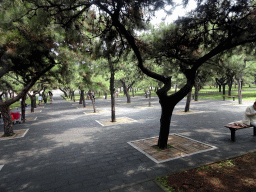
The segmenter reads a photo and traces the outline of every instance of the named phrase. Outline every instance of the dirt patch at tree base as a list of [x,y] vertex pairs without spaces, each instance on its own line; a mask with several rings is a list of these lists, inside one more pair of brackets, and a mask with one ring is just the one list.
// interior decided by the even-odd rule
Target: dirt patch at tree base
[[12,131],[15,133],[11,136],[6,136],[8,137],[4,136],[4,132],[0,132],[0,140],[6,140],[10,139],[19,138],[24,136],[28,130],[29,129],[20,129],[22,130],[18,130]]
[[101,125],[106,126],[117,124],[122,124],[134,122],[135,120],[132,119],[127,117],[118,117],[115,122],[112,122],[108,119],[98,120],[98,121]]
[[174,191],[203,192],[207,191],[212,192],[221,192],[226,191],[239,192],[244,191],[249,192],[256,191],[256,152],[252,152],[242,156],[230,159],[217,162],[189,170],[180,172],[175,174],[164,177],[156,178],[170,191]]
[[187,111],[189,112],[181,111],[174,111],[173,114],[180,115],[185,115],[198,113],[202,113],[202,111]]
[[95,114],[99,114],[105,111],[101,110],[99,111],[95,111],[97,112],[91,111],[84,112],[88,115]]

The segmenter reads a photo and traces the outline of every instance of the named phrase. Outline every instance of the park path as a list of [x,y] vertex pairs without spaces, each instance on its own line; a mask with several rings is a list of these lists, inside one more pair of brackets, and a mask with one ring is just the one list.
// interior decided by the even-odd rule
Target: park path
[[[224,127],[225,124],[242,118],[246,106],[236,105],[231,101],[202,100],[198,102],[192,102],[190,109],[200,111],[201,113],[182,115],[173,115],[171,127],[171,133],[176,133],[217,147],[217,149],[189,156],[158,164],[153,161],[127,143],[131,141],[157,136],[159,131],[159,122],[161,110],[157,98],[153,96],[152,101],[153,107],[147,109],[148,100],[143,97],[132,97],[132,104],[126,104],[126,98],[117,98],[116,111],[117,117],[127,117],[136,121],[130,123],[105,126],[97,123],[101,120],[110,119],[110,99],[104,100],[96,100],[96,106],[100,113],[96,114],[89,114],[92,110],[91,102],[87,100],[87,107],[82,109],[78,103],[64,101],[59,96],[55,95],[53,104],[48,104],[36,109],[36,113],[26,115],[31,119],[24,124],[14,125],[14,130],[29,129],[25,137],[9,140],[0,140],[0,191],[6,192],[19,191],[30,192],[43,191],[91,191],[95,192],[106,191],[150,191],[154,192],[162,191],[154,180],[155,177],[177,172],[182,170],[196,167],[200,165],[240,155],[255,149],[256,138],[252,136],[252,130],[246,129],[238,131],[235,144],[230,141],[230,131]],[[182,100],[176,107],[176,111],[183,110],[186,101]],[[1,132],[4,125],[0,125]]]

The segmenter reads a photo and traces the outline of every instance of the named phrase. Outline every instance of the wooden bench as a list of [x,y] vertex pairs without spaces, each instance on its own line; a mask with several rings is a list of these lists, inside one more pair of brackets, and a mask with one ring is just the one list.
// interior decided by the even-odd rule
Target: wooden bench
[[230,129],[231,133],[231,141],[235,141],[235,132],[238,130],[248,128],[253,128],[253,135],[256,136],[256,127],[254,127],[250,125],[245,124],[241,122],[234,122],[236,123],[231,123],[225,126],[225,127]]
[[223,100],[224,102],[226,97],[231,98],[233,98],[233,101],[235,101],[235,97],[238,97],[236,96],[227,96],[223,95]]

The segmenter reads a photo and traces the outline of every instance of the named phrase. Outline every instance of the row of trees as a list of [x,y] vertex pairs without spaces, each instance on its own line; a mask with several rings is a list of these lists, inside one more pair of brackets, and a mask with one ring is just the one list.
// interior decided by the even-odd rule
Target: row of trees
[[[11,131],[9,105],[22,97],[38,80],[51,79],[51,83],[59,87],[63,90],[73,90],[78,86],[81,92],[94,86],[92,78],[97,74],[97,78],[103,77],[109,79],[110,91],[114,93],[114,85],[116,74],[124,77],[119,79],[125,90],[146,76],[151,78],[161,87],[157,92],[162,109],[158,147],[163,149],[167,147],[168,138],[172,114],[174,108],[178,102],[191,92],[193,85],[198,89],[199,84],[213,78],[219,83],[222,77],[228,79],[230,85],[232,80],[231,76],[236,77],[240,87],[242,78],[249,65],[247,61],[253,60],[254,51],[256,38],[255,29],[255,8],[254,2],[241,0],[233,1],[223,1],[219,0],[199,1],[197,8],[171,25],[161,27],[157,29],[153,28],[144,35],[138,35],[138,31],[149,30],[147,22],[156,10],[162,10],[169,5],[174,9],[175,5],[172,1],[158,0],[112,0],[108,1],[78,0],[73,1],[37,0],[9,1],[5,0],[1,1],[1,14],[0,43],[1,47],[0,52],[1,59],[0,78],[6,82],[6,88],[12,85],[6,80],[7,76],[12,75],[23,84],[23,88],[17,96],[6,101],[0,100],[0,110],[4,114],[5,130],[7,136]],[[181,87],[176,93],[169,95],[168,92],[173,85],[174,78]],[[114,106],[112,105],[112,120],[114,120]],[[115,100],[112,93],[112,104]],[[184,1],[185,7],[189,1]],[[182,84],[179,79],[185,80]],[[77,82],[72,80],[78,78]],[[130,94],[126,90],[126,95]]]

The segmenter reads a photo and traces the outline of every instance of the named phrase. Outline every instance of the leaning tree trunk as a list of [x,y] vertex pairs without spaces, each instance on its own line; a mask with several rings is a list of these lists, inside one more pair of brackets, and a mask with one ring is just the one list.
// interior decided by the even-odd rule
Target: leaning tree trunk
[[194,85],[194,78],[196,77],[190,76],[187,80],[187,84],[174,94],[169,96],[167,94],[171,87],[171,77],[167,78],[164,87],[161,88],[157,93],[162,110],[162,112],[160,122],[160,129],[158,142],[158,146],[160,149],[164,149],[167,147],[168,139],[170,128],[171,119],[174,108],[178,102],[191,92],[192,88]]
[[9,136],[13,134],[14,133],[13,130],[13,126],[12,122],[11,113],[9,106],[10,105],[4,105],[0,107],[0,110],[3,117],[4,125],[4,136]]
[[185,109],[185,112],[188,112],[190,107],[191,99],[192,90],[188,93],[187,98]]
[[[170,130],[171,117],[172,117],[173,110],[175,106],[170,103],[170,101],[164,101],[164,99],[161,99],[160,103],[162,110],[160,122],[160,130],[159,135],[158,144],[157,144],[160,149],[164,149],[167,148],[168,139]],[[168,103],[169,105],[166,104]]]
[[129,93],[129,91],[130,87],[135,83],[134,81],[131,85],[127,86],[126,85],[125,81],[121,80],[120,80],[122,84],[124,91],[125,96],[126,94],[127,99],[127,103],[131,103],[131,97]]

